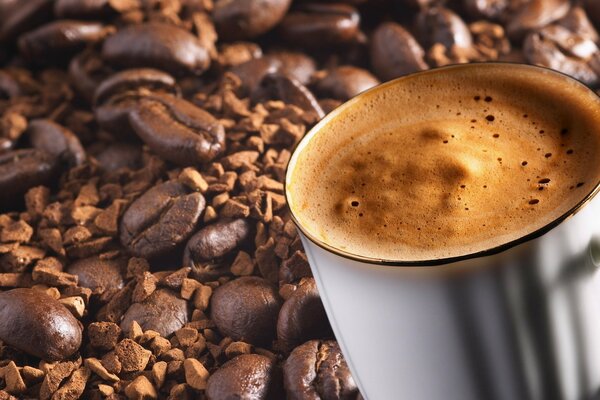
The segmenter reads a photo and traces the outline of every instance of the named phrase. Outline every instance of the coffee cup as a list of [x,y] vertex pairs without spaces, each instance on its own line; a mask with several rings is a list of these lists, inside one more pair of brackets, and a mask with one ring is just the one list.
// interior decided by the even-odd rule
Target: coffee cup
[[[366,91],[331,112],[304,137],[291,157],[286,176],[286,198],[303,243],[330,323],[364,399],[459,400],[591,399],[600,394],[600,198],[600,164],[594,160],[600,153],[600,100],[589,88],[569,77],[544,68],[515,64],[486,63],[451,66],[405,76]],[[380,142],[387,133],[390,141]]]

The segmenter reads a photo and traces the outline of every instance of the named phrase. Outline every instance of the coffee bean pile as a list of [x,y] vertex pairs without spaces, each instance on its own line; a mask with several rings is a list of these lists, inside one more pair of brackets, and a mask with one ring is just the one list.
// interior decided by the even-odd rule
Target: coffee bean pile
[[279,0],[0,0],[0,289],[0,399],[30,398],[51,399],[361,399],[335,340],[294,225],[287,212],[283,189],[284,173],[294,146],[319,119],[344,101],[382,81],[433,67],[456,63],[499,60],[534,63],[562,71],[596,88],[600,83],[599,27],[600,2],[593,0],[349,0],[345,1]]

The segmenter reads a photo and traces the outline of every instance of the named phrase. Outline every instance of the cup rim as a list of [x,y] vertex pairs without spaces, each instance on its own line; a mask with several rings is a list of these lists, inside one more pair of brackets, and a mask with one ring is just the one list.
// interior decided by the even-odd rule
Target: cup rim
[[284,193],[286,201],[286,206],[294,223],[306,238],[316,245],[329,252],[350,260],[376,265],[399,267],[440,266],[468,260],[480,258],[497,254],[540,237],[573,216],[593,199],[600,190],[600,178],[590,193],[584,196],[582,200],[562,215],[536,230],[518,238],[488,249],[456,256],[425,260],[402,260],[368,257],[342,250],[329,244],[310,233],[299,221],[290,205],[288,184],[293,170],[297,163],[299,155],[309,142],[329,121],[333,119],[344,110],[356,104],[360,98],[393,85],[402,80],[409,79],[413,76],[439,72],[441,70],[474,68],[484,66],[496,66],[543,71],[552,74],[561,76],[581,86],[600,99],[600,94],[596,92],[579,80],[562,72],[541,66],[511,62],[478,62],[462,64],[455,64],[411,73],[380,84],[362,92],[343,103],[330,112],[309,130],[303,138],[298,142],[293,150],[285,172],[284,183]]

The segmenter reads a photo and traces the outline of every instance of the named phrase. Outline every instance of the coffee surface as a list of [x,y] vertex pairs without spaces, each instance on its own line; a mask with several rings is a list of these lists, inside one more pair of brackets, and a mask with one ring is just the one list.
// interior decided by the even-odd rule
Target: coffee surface
[[581,85],[560,75],[532,68],[481,65],[476,67],[458,67],[414,76],[373,91],[342,110],[320,129],[301,152],[288,186],[291,207],[300,222],[313,236],[342,251],[376,259],[399,260],[429,260],[459,256],[493,248],[531,233],[563,215],[580,202],[598,183],[600,167],[596,154],[600,145],[600,100]]

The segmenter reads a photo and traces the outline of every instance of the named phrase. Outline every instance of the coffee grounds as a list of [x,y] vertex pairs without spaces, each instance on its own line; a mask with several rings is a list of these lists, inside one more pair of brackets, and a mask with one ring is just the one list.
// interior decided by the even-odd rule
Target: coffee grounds
[[[0,285],[6,298],[20,299],[14,290],[28,290],[28,299],[45,299],[35,303],[22,301],[3,309],[9,315],[0,322],[0,399],[34,398],[87,399],[286,398],[361,399],[324,315],[306,257],[286,209],[282,183],[292,148],[317,121],[348,98],[385,80],[431,67],[455,63],[492,60],[528,62],[555,68],[597,88],[600,70],[596,55],[600,14],[595,0],[565,7],[548,2],[526,2],[513,6],[463,0],[442,8],[430,0],[403,0],[399,3],[350,1],[345,4],[316,4],[274,0],[253,8],[253,2],[177,0],[145,1],[0,1]],[[34,315],[52,319],[68,315],[71,337],[31,344],[31,329],[44,334],[52,333]],[[232,305],[249,320],[236,331]]]

